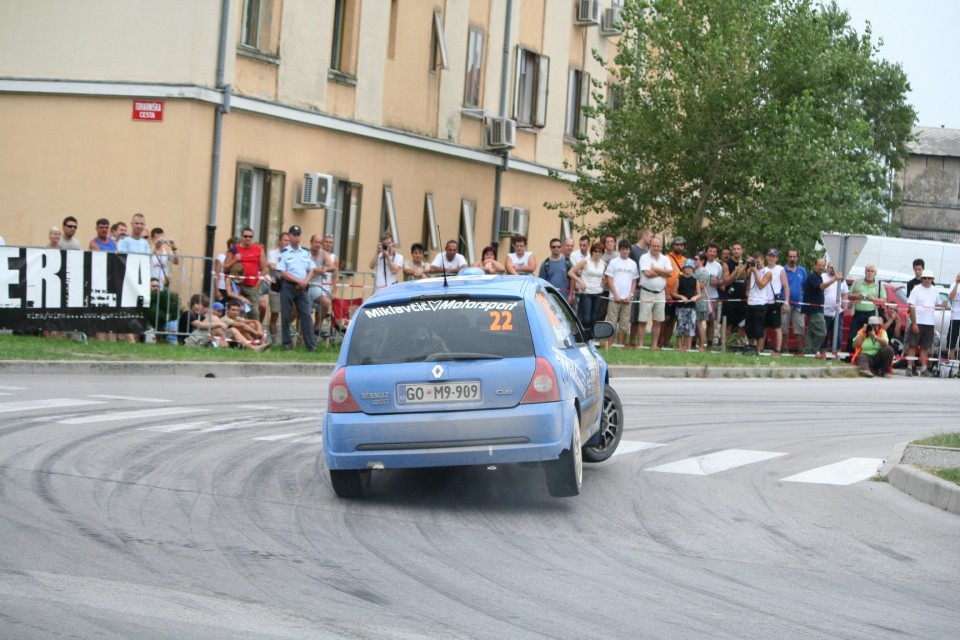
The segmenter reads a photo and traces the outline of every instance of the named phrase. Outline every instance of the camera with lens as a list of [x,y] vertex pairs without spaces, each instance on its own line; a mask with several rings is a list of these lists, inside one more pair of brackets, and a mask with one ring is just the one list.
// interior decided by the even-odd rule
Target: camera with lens
[[756,266],[756,261],[753,259],[748,259],[746,262],[746,263],[749,267],[753,267]]

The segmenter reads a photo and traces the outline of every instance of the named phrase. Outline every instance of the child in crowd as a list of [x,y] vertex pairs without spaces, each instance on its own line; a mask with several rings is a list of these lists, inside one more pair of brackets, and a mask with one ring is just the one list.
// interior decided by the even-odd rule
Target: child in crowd
[[674,332],[677,338],[679,352],[691,349],[693,337],[696,333],[697,320],[695,304],[702,296],[701,282],[693,275],[695,265],[693,259],[686,259],[682,265],[682,272],[675,283],[671,293],[675,301],[676,315],[676,327]]

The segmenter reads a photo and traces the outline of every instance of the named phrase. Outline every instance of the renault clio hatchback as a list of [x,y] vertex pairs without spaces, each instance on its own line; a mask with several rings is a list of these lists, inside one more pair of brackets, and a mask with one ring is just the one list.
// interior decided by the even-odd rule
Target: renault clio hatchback
[[480,275],[440,278],[394,285],[370,297],[352,317],[328,390],[328,401],[323,428],[324,455],[334,492],[341,497],[359,498],[368,492],[371,470],[513,463],[541,463],[550,495],[561,497],[577,495],[581,490],[583,462],[599,462],[611,457],[621,440],[623,425],[622,404],[609,383],[606,362],[590,340],[611,337],[614,325],[600,321],[591,328],[582,328],[567,302],[548,282],[530,277]]

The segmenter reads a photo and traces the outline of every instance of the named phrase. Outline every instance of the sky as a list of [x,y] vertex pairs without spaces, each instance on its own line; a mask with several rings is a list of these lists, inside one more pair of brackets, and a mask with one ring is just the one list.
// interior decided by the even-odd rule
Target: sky
[[917,124],[921,126],[960,129],[960,0],[835,0],[851,17],[851,26],[859,33],[863,33],[867,20],[871,23],[873,41],[884,40],[876,57],[901,63],[911,87],[908,99],[918,113]]

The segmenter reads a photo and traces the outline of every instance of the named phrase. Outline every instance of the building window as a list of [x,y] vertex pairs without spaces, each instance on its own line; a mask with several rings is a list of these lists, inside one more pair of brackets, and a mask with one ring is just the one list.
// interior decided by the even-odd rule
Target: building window
[[547,101],[547,84],[549,76],[549,58],[518,46],[517,51],[513,116],[518,124],[539,127],[545,126]]
[[441,249],[433,198],[432,194],[427,193],[425,198],[422,241],[427,248],[429,255],[436,255]]
[[468,34],[466,73],[465,83],[464,106],[469,107],[480,107],[484,47],[484,33],[476,27],[470,27]]
[[239,236],[242,230],[248,227],[253,229],[256,241],[262,243],[271,238],[278,237],[282,225],[285,173],[244,165],[238,165],[233,230],[233,235]]
[[362,202],[362,185],[338,180],[336,188],[336,198],[333,208],[327,212],[324,230],[325,235],[331,235],[335,238],[334,253],[339,256],[341,270],[345,272],[356,272],[357,266],[360,215]]
[[566,118],[565,135],[569,138],[581,138],[587,134],[587,119],[583,108],[588,105],[590,93],[590,75],[575,68],[570,68],[568,78]]
[[356,44],[358,36],[357,29],[357,19],[358,3],[354,0],[335,0],[334,7],[331,61],[330,66],[333,71],[345,75],[352,76],[356,75]]
[[462,200],[459,234],[459,251],[466,259],[469,264],[473,264],[476,260],[475,255],[474,229],[476,214],[476,204],[472,201]]
[[258,59],[257,54],[263,54],[268,58],[259,58],[266,61],[275,62],[279,51],[279,23],[282,10],[282,0],[241,0],[242,13],[240,17],[240,38],[238,52]]
[[245,46],[259,50],[261,39],[261,27],[263,23],[264,9],[264,0],[245,0],[244,5],[242,25],[241,42]]
[[396,246],[401,246],[397,221],[396,211],[392,191],[392,187],[384,185],[381,213],[380,234],[389,232],[391,235]]
[[561,219],[561,224],[560,239],[565,240],[569,238],[573,238],[573,234],[572,221],[568,218]]
[[447,53],[445,42],[442,17],[440,11],[435,11],[433,15],[433,23],[431,49],[431,63],[430,72],[436,71],[438,68],[449,69]]

